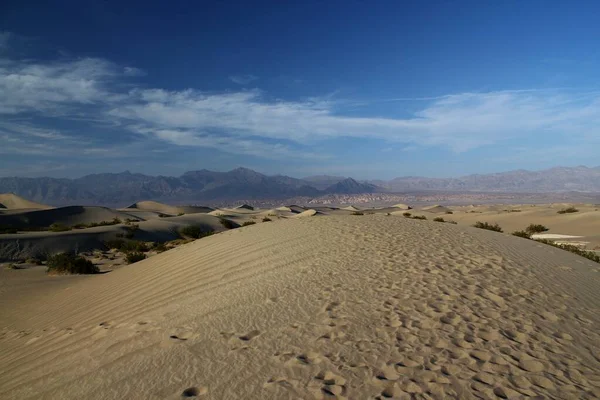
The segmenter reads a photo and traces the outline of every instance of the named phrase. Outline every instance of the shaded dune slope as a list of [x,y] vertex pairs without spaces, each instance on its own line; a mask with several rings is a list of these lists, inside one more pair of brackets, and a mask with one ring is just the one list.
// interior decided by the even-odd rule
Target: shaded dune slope
[[195,213],[207,213],[213,210],[213,209],[209,207],[195,206],[173,206],[158,202],[152,201],[140,201],[129,206],[123,210],[132,209],[144,211],[153,211],[162,213],[175,215],[182,213],[188,214]]
[[48,209],[52,207],[43,204],[34,202],[23,198],[16,195],[12,193],[4,193],[0,195],[0,209],[12,210],[23,209]]
[[112,221],[115,217],[123,220],[127,218],[138,219],[138,218],[125,212],[120,212],[106,207],[86,206],[69,206],[45,210],[25,211],[27,212],[0,215],[0,225],[8,225],[18,227],[47,227],[55,223],[70,226],[78,224],[88,224],[93,222]]
[[0,397],[179,399],[186,388],[208,399],[255,399],[332,398],[331,394],[352,399],[381,397],[408,398],[419,393],[435,398],[516,398],[520,396],[543,396],[547,398],[594,398],[600,395],[599,307],[600,284],[597,264],[563,251],[519,238],[459,226],[375,215],[288,219],[229,231],[185,245],[105,275],[65,279],[63,289],[15,302],[0,295],[3,307],[0,317]]

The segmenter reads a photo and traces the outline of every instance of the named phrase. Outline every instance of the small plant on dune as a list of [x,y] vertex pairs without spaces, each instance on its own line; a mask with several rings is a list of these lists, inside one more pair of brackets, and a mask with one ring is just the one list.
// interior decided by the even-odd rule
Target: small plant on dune
[[55,224],[51,224],[49,228],[49,231],[54,232],[59,232],[70,231],[71,229],[71,228],[63,224],[57,223],[53,223]]
[[168,247],[163,243],[154,243],[152,250],[153,250],[159,253],[163,252],[168,250]]
[[213,230],[208,230],[200,225],[189,225],[181,229],[180,233],[184,236],[190,238],[197,239],[208,236],[212,235],[214,232]]
[[503,232],[502,228],[496,223],[492,225],[487,222],[482,222],[478,221],[472,226],[477,228],[489,230],[497,232]]
[[557,243],[551,240],[543,239],[536,239],[536,241],[545,244],[564,250],[568,251],[588,259],[595,262],[600,263],[600,255],[593,251],[589,251],[582,249],[579,247],[574,245],[563,243]]
[[132,225],[127,225],[125,228],[126,232],[124,233],[124,237],[128,239],[132,239],[135,235],[135,234],[139,229],[139,224],[130,224]]
[[146,258],[145,254],[141,252],[130,252],[126,254],[126,258],[125,259],[128,264],[131,264],[142,260]]
[[136,240],[128,240],[130,241],[125,241],[123,245],[121,246],[120,250],[124,252],[145,252],[149,251],[149,249],[148,245],[144,242]]
[[106,248],[111,249],[115,249],[120,250],[123,246],[125,242],[125,240],[118,238],[119,239],[107,240],[104,243],[104,244]]
[[256,224],[256,222],[254,221],[246,221],[242,223],[242,226],[248,226]]
[[529,233],[530,235],[533,234],[538,233],[545,232],[549,230],[548,228],[540,224],[530,224],[529,226],[525,228],[525,232]]
[[25,261],[29,264],[38,265],[42,265],[42,261],[40,259],[36,258],[30,258]]
[[181,212],[176,215],[178,216],[182,216],[186,214],[183,212]]
[[558,214],[575,213],[579,211],[577,208],[570,206],[572,207],[569,207],[562,209],[557,212]]
[[224,218],[219,218],[220,222],[225,228],[230,229],[234,229],[238,227],[238,225],[234,222],[228,219]]
[[266,217],[265,216],[262,220],[262,222],[268,222],[272,221],[270,218]]
[[449,220],[445,222],[452,224],[457,224],[457,222],[452,220]]
[[453,211],[446,211],[446,214],[453,214]]
[[17,228],[5,225],[1,225],[3,226],[0,226],[0,234],[14,234],[18,233],[18,229]]
[[427,217],[423,215],[419,215],[421,216],[413,216],[412,219],[421,220],[427,220]]
[[443,219],[445,218],[439,217],[437,217],[433,219],[433,221],[438,222],[447,222]]
[[404,212],[402,215],[407,218],[411,217],[412,214],[409,212]]
[[162,213],[160,213],[157,215],[161,218],[166,218],[170,217],[170,215]]
[[61,253],[48,257],[47,264],[47,272],[56,273],[85,274],[94,274],[99,272],[99,268],[90,261],[81,256],[74,254],[76,253],[67,252]]
[[17,264],[15,263],[10,263],[5,267],[8,269],[14,270],[18,270],[22,268]]
[[528,239],[531,239],[531,234],[526,231],[515,231],[511,234],[514,236],[520,237]]
[[364,215],[364,213],[359,211],[355,211],[350,215]]

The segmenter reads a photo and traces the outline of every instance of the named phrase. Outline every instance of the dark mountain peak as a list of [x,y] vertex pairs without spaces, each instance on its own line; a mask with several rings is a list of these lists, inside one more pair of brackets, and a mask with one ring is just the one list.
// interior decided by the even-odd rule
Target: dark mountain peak
[[350,194],[369,193],[373,193],[385,190],[376,186],[372,184],[366,183],[361,183],[352,178],[347,178],[327,188],[326,192],[334,194]]

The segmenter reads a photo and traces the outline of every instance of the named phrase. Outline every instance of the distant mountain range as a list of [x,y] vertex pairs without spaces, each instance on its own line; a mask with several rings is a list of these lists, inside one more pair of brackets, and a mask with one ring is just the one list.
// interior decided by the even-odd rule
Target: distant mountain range
[[177,202],[193,202],[230,201],[240,199],[283,199],[297,197],[317,197],[330,194],[349,194],[418,191],[457,191],[545,193],[574,191],[587,192],[600,192],[600,167],[591,168],[581,167],[559,167],[537,172],[521,170],[493,174],[473,175],[457,178],[400,177],[390,180],[359,181],[345,177],[322,175],[299,179],[280,175],[268,176],[246,168],[239,168],[226,172],[203,170],[186,172],[181,177],[151,176],[127,172],[95,174],[75,179],[6,177],[0,179],[0,193],[13,193],[33,201],[54,205],[74,204],[123,205],[141,200],[153,200]]

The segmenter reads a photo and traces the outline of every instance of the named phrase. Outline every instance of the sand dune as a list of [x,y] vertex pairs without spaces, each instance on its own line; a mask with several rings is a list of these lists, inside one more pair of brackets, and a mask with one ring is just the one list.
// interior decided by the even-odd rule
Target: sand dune
[[[35,292],[30,284],[27,297],[0,286],[0,397],[4,399],[31,398],[92,399],[176,399],[192,394],[204,399],[449,398],[511,398],[590,399],[600,397],[600,272],[597,264],[564,251],[516,237],[461,226],[379,215],[286,219],[233,230],[205,238],[102,276],[53,277],[52,288]],[[24,271],[1,270],[1,274],[12,277]]]
[[400,203],[392,206],[392,207],[397,208],[404,210],[408,210],[413,208],[412,207],[406,204]]
[[104,207],[84,206],[69,206],[44,210],[25,211],[21,213],[0,214],[0,225],[9,225],[19,227],[46,227],[56,223],[71,226],[78,224],[88,224],[94,222],[110,221],[116,218],[123,220],[127,218],[137,219],[134,215]]
[[422,211],[426,211],[430,213],[446,213],[449,211],[451,211],[450,208],[442,206],[443,205],[431,205],[433,206],[429,206],[421,208]]
[[[45,256],[67,251],[77,251],[86,252],[105,248],[104,242],[116,238],[118,234],[125,235],[128,231],[128,226],[124,224],[118,224],[63,232],[30,232],[0,235],[0,260],[8,260],[34,258],[44,258]],[[134,239],[149,242],[163,242],[178,239],[180,236],[178,232],[187,225],[196,225],[202,227],[204,231],[220,232],[226,230],[218,217],[197,213],[177,217],[152,219],[147,221],[136,221],[138,228],[135,232]]]
[[124,210],[128,211],[131,209],[146,211],[152,211],[166,214],[175,215],[183,213],[185,214],[198,213],[207,213],[214,210],[210,207],[192,206],[173,206],[153,201],[141,201],[131,205]]
[[34,202],[20,197],[12,193],[5,193],[0,195],[0,209],[12,210],[25,209],[48,209],[52,207],[46,205]]

